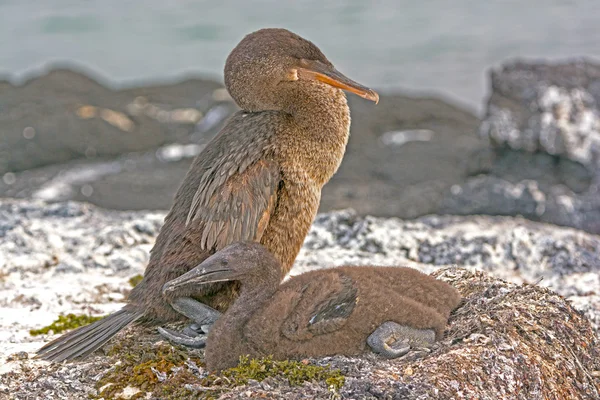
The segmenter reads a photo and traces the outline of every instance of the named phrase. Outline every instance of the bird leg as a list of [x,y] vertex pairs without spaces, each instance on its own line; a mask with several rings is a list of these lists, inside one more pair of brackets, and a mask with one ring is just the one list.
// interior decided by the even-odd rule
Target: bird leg
[[178,312],[195,322],[184,329],[183,333],[160,327],[158,329],[159,333],[171,342],[193,348],[204,348],[207,335],[214,322],[221,316],[221,313],[210,307],[190,297],[179,297],[170,302],[171,306]]
[[419,329],[399,324],[392,321],[388,321],[380,325],[367,339],[367,344],[371,347],[374,352],[378,353],[387,358],[394,358],[399,357],[407,353],[411,348],[418,347],[431,347],[435,341],[435,331],[432,329]]

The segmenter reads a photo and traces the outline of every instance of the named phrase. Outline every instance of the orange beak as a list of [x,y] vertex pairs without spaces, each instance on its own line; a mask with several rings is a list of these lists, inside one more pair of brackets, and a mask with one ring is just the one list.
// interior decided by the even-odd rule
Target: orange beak
[[360,84],[348,78],[340,72],[336,70],[333,66],[329,66],[319,61],[302,59],[301,62],[302,67],[298,68],[298,73],[302,76],[309,79],[316,80],[337,88],[348,91],[366,99],[373,101],[377,104],[379,100],[379,96],[375,91]]

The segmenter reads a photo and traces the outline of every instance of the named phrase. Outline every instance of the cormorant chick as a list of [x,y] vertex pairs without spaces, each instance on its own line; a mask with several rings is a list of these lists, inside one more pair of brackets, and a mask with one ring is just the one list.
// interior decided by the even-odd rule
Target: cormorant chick
[[294,277],[280,285],[279,262],[263,245],[251,242],[239,242],[230,245],[210,257],[197,267],[165,285],[164,293],[178,292],[184,288],[189,292],[215,282],[239,281],[241,285],[239,298],[212,327],[206,343],[205,360],[209,370],[216,371],[235,366],[242,355],[257,357],[272,355],[276,359],[319,357],[337,354],[346,355],[358,355],[368,350],[367,344],[375,351],[387,357],[397,357],[406,353],[412,347],[426,347],[442,337],[450,312],[459,305],[461,297],[453,287],[411,268],[359,266],[325,269],[308,272]]

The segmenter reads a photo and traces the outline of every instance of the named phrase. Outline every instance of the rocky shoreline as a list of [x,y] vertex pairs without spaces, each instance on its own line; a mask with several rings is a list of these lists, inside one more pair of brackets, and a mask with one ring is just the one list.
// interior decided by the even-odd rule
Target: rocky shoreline
[[[349,100],[353,119],[351,136],[346,155],[339,171],[324,189],[320,212],[352,207],[361,215],[392,216],[411,218],[432,214],[455,214],[522,215],[529,219],[582,229],[600,234],[599,109],[600,66],[583,59],[554,65],[513,62],[491,72],[491,93],[483,119],[437,99],[383,94],[377,107],[350,95]],[[35,198],[51,201],[78,200],[118,210],[168,210],[173,196],[193,158],[214,135],[224,121],[236,108],[220,83],[198,79],[189,79],[170,84],[113,90],[79,73],[67,70],[55,70],[17,86],[0,81],[0,134],[4,139],[0,145],[0,197]]]
[[[573,229],[532,222],[521,218],[474,216],[430,216],[411,221],[358,216],[352,209],[318,215],[292,271],[296,275],[309,269],[348,264],[408,265],[448,280],[467,298],[466,303],[452,317],[446,340],[428,356],[417,352],[402,360],[388,361],[372,356],[355,358],[335,357],[325,360],[313,360],[317,365],[328,363],[341,370],[347,381],[339,394],[349,398],[392,398],[406,392],[406,398],[470,398],[453,396],[463,392],[476,397],[485,389],[493,399],[495,393],[530,393],[533,400],[535,393],[550,393],[551,385],[534,388],[512,387],[517,382],[529,379],[537,357],[566,357],[566,364],[574,362],[572,350],[583,366],[573,371],[580,381],[572,380],[574,399],[600,391],[600,384],[597,348],[600,319],[600,237]],[[89,204],[73,202],[49,204],[40,201],[2,200],[0,206],[0,272],[1,278],[0,319],[1,344],[0,393],[15,399],[81,398],[81,393],[98,394],[96,383],[120,360],[118,356],[97,356],[83,362],[61,366],[51,366],[45,361],[31,359],[27,356],[52,336],[31,336],[28,331],[47,325],[62,313],[102,315],[120,308],[130,288],[129,278],[143,272],[150,248],[162,223],[163,212],[123,212],[103,210]],[[290,386],[284,377],[276,377],[265,383],[254,383],[221,390],[222,398],[234,398],[247,392],[302,397],[326,398],[331,394],[327,386],[312,382],[299,387]],[[125,333],[117,343],[133,338],[152,346],[161,339],[153,332],[134,328]],[[542,381],[567,372],[557,364],[551,368],[543,362],[536,376]],[[500,381],[488,382],[487,358],[492,369],[513,369],[513,374]],[[455,384],[444,381],[458,363],[471,373],[454,377]],[[526,332],[555,336],[551,342]],[[472,387],[472,378],[482,382],[480,388]],[[570,325],[556,327],[558,320]],[[200,365],[197,380],[204,376]],[[531,327],[522,332],[520,323]],[[523,350],[535,344],[535,350]]]
[[[324,190],[320,212],[291,273],[345,264],[408,265],[456,285],[466,301],[452,316],[445,340],[428,353],[417,351],[402,359],[387,361],[374,356],[306,360],[306,364],[338,368],[346,382],[338,388],[313,379],[295,387],[284,375],[232,384],[217,383],[202,369],[202,352],[182,352],[163,342],[153,330],[132,328],[119,337],[120,348],[72,365],[50,365],[29,355],[52,335],[31,336],[29,331],[49,324],[61,313],[104,315],[121,307],[131,287],[128,279],[143,272],[150,250],[175,192],[193,157],[199,153],[235,107],[220,84],[194,78],[173,84],[114,90],[73,71],[56,70],[16,87],[0,81],[0,208],[0,399],[79,399],[83,395],[101,398],[111,386],[126,398],[247,397],[292,398],[520,399],[600,398],[600,235],[600,66],[582,59],[554,65],[511,62],[491,73],[491,93],[483,119],[439,100],[383,94],[378,107],[349,97],[353,120],[351,138],[341,169]],[[147,385],[109,381],[122,367],[130,377],[140,370]],[[176,361],[148,359],[162,353],[177,354]]]
[[[52,201],[76,200],[89,202],[105,208],[128,210],[150,209],[163,210],[170,207],[173,196],[193,158],[216,133],[224,121],[236,108],[220,83],[198,79],[187,79],[178,83],[114,90],[79,73],[67,70],[53,70],[45,75],[33,78],[18,87],[0,81],[0,133],[5,139],[0,145],[0,197],[37,198]],[[469,112],[437,99],[382,94],[379,106],[349,95],[353,121],[350,142],[341,168],[323,192],[321,211],[352,207],[362,214],[411,217],[432,213],[437,209],[441,191],[460,180],[465,173],[463,154],[473,151],[482,142],[475,133],[480,120]],[[436,160],[435,164],[425,161],[432,158]]]
[[480,135],[489,142],[493,155],[492,162],[482,167],[463,184],[453,188],[452,195],[446,198],[441,211],[454,214],[522,215],[528,218],[565,226],[570,226],[600,234],[600,66],[583,60],[556,65],[514,63],[506,65],[491,74],[492,95],[488,101],[486,115],[480,126]]

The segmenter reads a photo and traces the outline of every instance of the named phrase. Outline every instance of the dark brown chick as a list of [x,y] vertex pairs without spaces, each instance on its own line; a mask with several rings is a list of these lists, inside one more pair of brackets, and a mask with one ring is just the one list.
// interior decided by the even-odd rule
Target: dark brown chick
[[442,336],[450,313],[459,304],[461,297],[453,287],[411,268],[358,266],[316,270],[294,277],[280,285],[279,262],[264,246],[250,241],[227,246],[184,275],[166,284],[164,290],[176,292],[182,288],[191,291],[216,282],[237,281],[241,283],[240,297],[217,321],[210,332],[206,344],[205,360],[210,371],[217,371],[237,365],[240,356],[261,357],[271,355],[276,359],[284,359],[336,355],[358,355],[372,349],[388,357],[394,357],[404,354],[412,347],[429,346]]
[[38,356],[49,360],[62,361],[86,356],[101,346],[122,329],[134,321],[155,325],[188,317],[201,324],[210,324],[227,308],[237,296],[236,284],[228,282],[207,285],[191,299],[185,290],[163,297],[160,292],[164,284],[192,269],[216,251],[231,243],[242,240],[256,241],[264,244],[279,262],[276,273],[280,279],[289,271],[317,212],[322,187],[336,171],[341,162],[349,135],[350,115],[343,89],[377,102],[377,93],[343,76],[314,44],[285,29],[262,29],[245,37],[230,54],[225,65],[225,84],[232,97],[242,109],[231,118],[222,130],[196,158],[175,197],[173,205],[158,236],[142,281],[133,290],[124,308],[93,324],[68,333],[38,350]]

